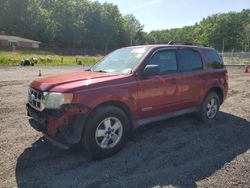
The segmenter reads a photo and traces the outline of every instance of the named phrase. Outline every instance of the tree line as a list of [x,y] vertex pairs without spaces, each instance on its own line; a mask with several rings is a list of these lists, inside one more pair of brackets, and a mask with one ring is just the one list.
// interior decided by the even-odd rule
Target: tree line
[[78,48],[92,50],[100,49],[108,51],[124,46],[144,44],[167,43],[170,41],[188,41],[206,44],[220,51],[230,51],[232,50],[249,51],[250,31],[250,9],[245,9],[240,12],[232,12],[212,15],[205,18],[192,26],[187,26],[180,28],[154,31],[147,33],[143,31],[143,25],[132,15],[122,15],[117,6],[111,3],[101,3],[97,1],[83,0],[0,0],[0,31],[4,31],[7,35],[15,35],[33,39],[34,40],[41,41],[43,46],[65,48]]
[[181,28],[165,30],[157,31],[153,31],[149,33],[146,37],[147,43],[166,43],[171,40],[178,41],[190,41],[202,44],[205,44],[211,47],[213,47],[220,51],[250,51],[249,41],[250,43],[250,9],[244,9],[240,12],[232,12],[220,14],[215,14],[202,19],[199,23],[196,23],[192,26],[186,26]]

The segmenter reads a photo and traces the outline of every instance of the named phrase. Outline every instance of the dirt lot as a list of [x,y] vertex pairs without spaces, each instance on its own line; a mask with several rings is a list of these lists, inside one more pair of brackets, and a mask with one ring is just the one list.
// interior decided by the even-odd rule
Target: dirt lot
[[149,125],[136,131],[124,149],[113,157],[100,161],[90,161],[85,157],[83,152],[72,152],[60,150],[44,140],[41,134],[29,127],[25,109],[27,89],[30,82],[37,77],[40,68],[43,75],[47,75],[83,69],[80,65],[67,67],[0,67],[0,183],[0,187],[113,187],[232,187],[250,187],[250,73],[244,74],[242,69],[229,67],[230,90],[228,97],[221,110],[215,123],[207,124],[202,124],[190,115],[185,116]]

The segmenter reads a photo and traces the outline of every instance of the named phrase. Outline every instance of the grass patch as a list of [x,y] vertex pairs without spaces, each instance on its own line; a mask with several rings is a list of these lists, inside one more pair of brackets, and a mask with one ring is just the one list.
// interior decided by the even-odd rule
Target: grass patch
[[99,61],[99,60],[103,58],[104,57],[100,55],[96,56],[67,56],[57,55],[49,52],[45,52],[41,51],[42,52],[36,51],[38,52],[18,51],[13,52],[7,51],[0,51],[0,66],[13,66],[20,65],[21,61],[27,59],[28,59],[36,65],[70,65],[77,64],[92,65]]

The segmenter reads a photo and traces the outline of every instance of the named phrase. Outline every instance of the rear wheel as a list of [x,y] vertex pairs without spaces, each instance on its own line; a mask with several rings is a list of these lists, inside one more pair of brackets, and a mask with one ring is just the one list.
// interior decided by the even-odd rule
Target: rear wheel
[[217,114],[219,110],[220,104],[218,95],[214,92],[212,92],[208,94],[202,104],[199,113],[200,119],[205,122],[210,121],[216,118]]
[[116,107],[112,106],[102,106],[93,111],[88,119],[83,135],[82,143],[84,147],[87,151],[91,158],[98,159],[105,158],[111,156],[117,152],[121,150],[127,140],[129,129],[129,123],[128,118],[124,112],[120,109]]

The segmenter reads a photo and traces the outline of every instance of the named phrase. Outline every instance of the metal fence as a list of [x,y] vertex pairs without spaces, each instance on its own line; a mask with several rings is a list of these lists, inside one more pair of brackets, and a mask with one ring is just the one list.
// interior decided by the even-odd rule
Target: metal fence
[[100,50],[95,50],[79,49],[67,49],[51,48],[39,48],[41,49],[39,50],[52,52],[59,55],[87,55],[89,56],[102,55],[106,54],[110,51]]
[[[111,51],[110,50],[94,49],[92,50],[86,49],[68,48],[68,49],[48,47],[41,47],[36,49],[34,48],[25,48],[19,47],[14,50],[26,51],[28,52],[30,51],[34,52],[39,51],[39,52],[44,51],[44,52],[53,53],[59,55],[84,55],[88,56],[103,55],[107,54]],[[10,47],[0,47],[0,51],[13,51],[13,49]]]
[[250,52],[228,52],[224,53],[221,53],[221,55],[223,58],[225,64],[228,65],[246,65],[246,64],[250,65]]

